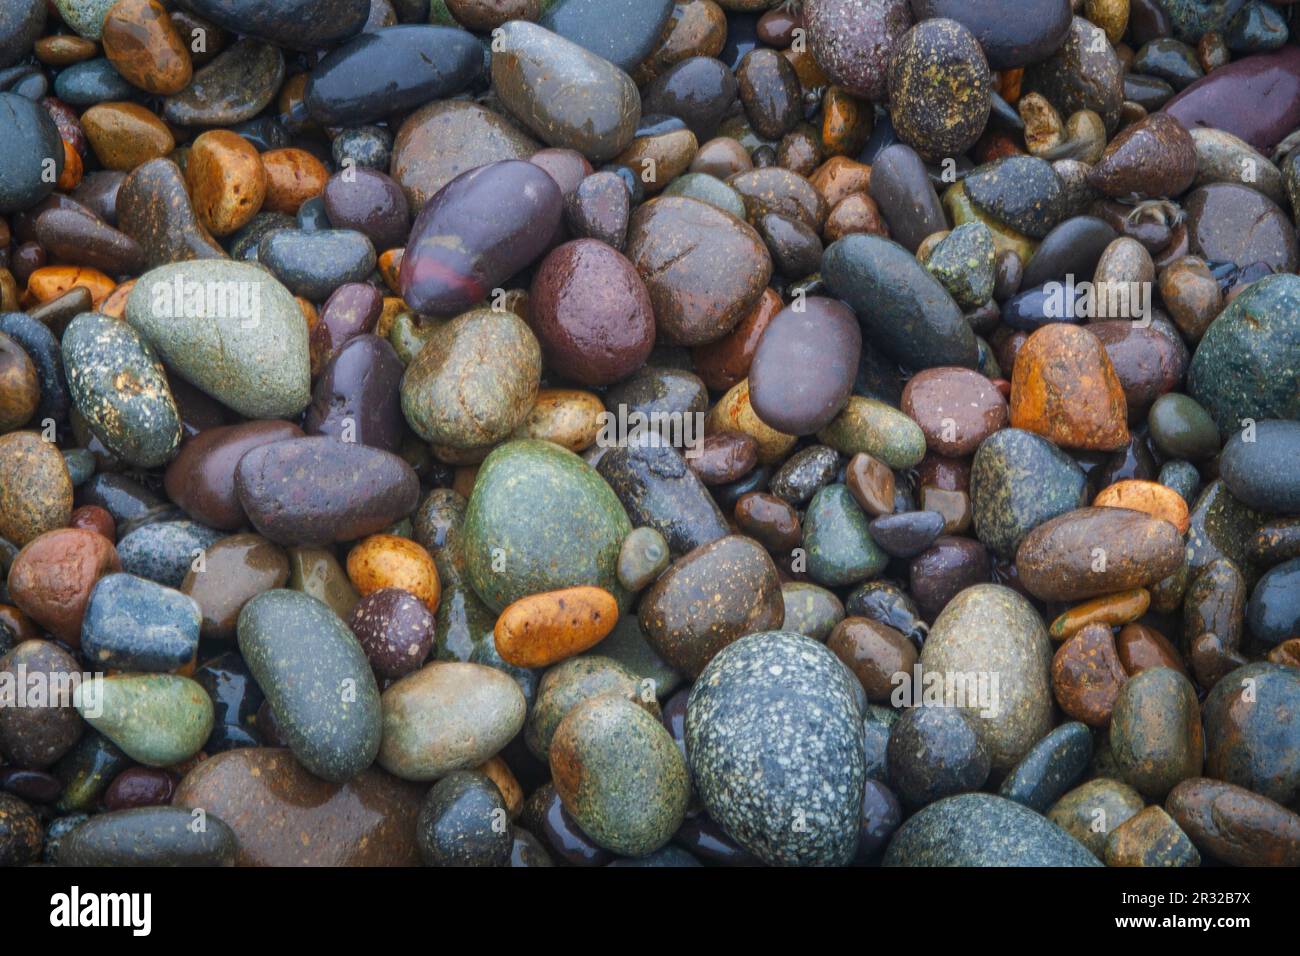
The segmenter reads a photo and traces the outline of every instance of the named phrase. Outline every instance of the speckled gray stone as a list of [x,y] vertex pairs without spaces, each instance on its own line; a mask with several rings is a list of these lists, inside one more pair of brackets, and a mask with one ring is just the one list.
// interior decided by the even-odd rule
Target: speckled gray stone
[[180,588],[193,563],[199,555],[223,537],[224,533],[192,521],[182,520],[156,522],[144,525],[124,535],[117,543],[117,552],[124,571],[171,588]]
[[687,707],[686,738],[689,761],[696,788],[710,814],[743,847],[772,865],[834,865],[847,863],[856,846],[865,775],[863,728],[846,669],[826,647],[801,635],[776,631],[750,635],[728,646],[711,661],[692,688]]
[[238,620],[238,644],[252,675],[262,689],[293,754],[313,774],[335,783],[354,777],[372,763],[379,751],[381,732],[379,692],[366,655],[349,628],[324,603],[299,592],[273,589],[256,596],[243,607]]
[[1082,844],[1042,816],[1005,798],[983,793],[957,795],[929,805],[905,822],[889,845],[883,860],[883,866],[1018,867],[1100,866],[1099,862]]
[[237,852],[237,839],[229,827],[214,815],[204,814],[202,828],[195,825],[198,818],[190,808],[167,806],[149,806],[115,811],[95,815],[61,839],[56,859],[59,865],[87,867],[110,866],[233,866]]

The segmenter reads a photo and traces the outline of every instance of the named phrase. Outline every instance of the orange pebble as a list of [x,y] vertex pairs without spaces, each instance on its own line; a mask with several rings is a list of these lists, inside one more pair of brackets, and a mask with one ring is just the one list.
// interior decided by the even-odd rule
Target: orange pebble
[[1183,497],[1174,490],[1157,482],[1133,479],[1118,481],[1104,489],[1098,494],[1093,503],[1094,507],[1119,507],[1142,512],[1167,521],[1175,526],[1182,535],[1188,531],[1190,523],[1189,509]]
[[92,268],[71,266],[48,266],[34,271],[28,279],[27,294],[35,303],[42,304],[52,301],[77,287],[83,287],[90,291],[93,304],[97,309],[116,287],[113,280],[101,271]]
[[508,816],[512,819],[516,818],[522,810],[524,799],[522,788],[507,764],[499,756],[495,756],[476,769],[491,779],[501,794],[506,806]]
[[57,189],[64,192],[70,192],[80,184],[84,173],[84,164],[80,155],[77,151],[67,140],[63,140],[65,162],[63,171],[56,183]]
[[84,505],[77,508],[72,512],[68,526],[92,531],[101,535],[111,542],[115,541],[116,531],[115,521],[109,512],[97,505]]
[[314,329],[319,322],[320,317],[319,312],[313,303],[306,299],[300,296],[295,296],[295,300],[303,314],[309,332]]
[[137,281],[132,279],[116,287],[103,301],[98,308],[101,313],[120,319],[124,317],[127,300]]
[[299,209],[304,202],[322,193],[328,179],[328,172],[323,164],[310,153],[295,147],[267,151],[261,156],[266,175],[266,190],[264,210],[296,215]]
[[397,588],[405,590],[419,598],[431,612],[436,612],[440,598],[440,584],[435,564],[428,552],[414,541],[388,534],[376,534],[366,538],[354,547],[347,558],[347,574],[362,597],[384,588]]
[[503,660],[515,666],[531,668],[545,667],[580,653],[597,644],[612,631],[618,619],[617,602],[609,592],[597,587],[582,586],[526,596],[506,607],[498,618],[494,630],[496,648]]
[[479,469],[478,465],[458,467],[454,470],[453,482],[453,489],[467,499],[471,494],[476,483],[477,475]]
[[404,250],[403,248],[388,249],[380,255],[378,261],[378,269],[386,285],[395,293],[400,294],[400,287],[398,278]]
[[1129,623],[1138,619],[1146,612],[1150,604],[1150,593],[1142,587],[1096,598],[1071,608],[1057,617],[1051,624],[1049,631],[1054,640],[1064,640],[1088,625],[1096,623],[1111,626]]

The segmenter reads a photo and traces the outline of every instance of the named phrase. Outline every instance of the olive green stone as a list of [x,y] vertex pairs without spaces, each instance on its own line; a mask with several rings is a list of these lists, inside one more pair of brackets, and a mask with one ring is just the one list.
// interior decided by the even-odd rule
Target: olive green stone
[[294,417],[311,399],[307,331],[302,311],[290,292],[266,270],[247,263],[213,260],[197,260],[166,265],[146,273],[137,282],[127,302],[125,318],[173,371],[222,403],[249,418]]
[[272,708],[281,731],[296,758],[315,775],[332,782],[348,781],[372,763],[379,749],[381,730],[379,692],[368,659],[351,630],[323,602],[297,591],[278,589],[263,592],[245,604],[238,618],[238,644],[251,673]]
[[155,353],[130,325],[105,315],[87,312],[70,323],[62,337],[62,356],[69,389],[78,412],[107,449],[128,464],[142,468],[156,468],[166,463],[179,445],[182,435],[181,420],[162,364]]
[[1110,747],[1122,779],[1149,799],[1161,800],[1178,781],[1201,775],[1204,739],[1196,693],[1188,679],[1178,672],[1162,667],[1141,671],[1124,683],[1114,706],[1110,728]]
[[78,34],[88,39],[98,41],[101,37],[105,19],[117,0],[55,0],[54,5],[61,19]]
[[981,542],[1005,559],[1012,559],[1025,536],[1040,524],[1083,505],[1086,501],[1087,481],[1082,469],[1066,454],[1048,440],[1025,430],[1009,428],[994,433],[982,442],[975,455],[970,476],[970,496],[975,533]]
[[604,848],[625,856],[643,856],[666,844],[682,823],[690,796],[690,783],[684,755],[660,721],[635,704],[617,696],[600,696],[578,705],[559,723],[552,741],[549,760],[553,779],[562,804],[584,833]]
[[74,705],[90,725],[112,741],[130,758],[147,766],[168,767],[192,757],[202,748],[212,729],[214,718],[212,701],[199,683],[174,674],[131,674],[127,673],[81,683],[74,694]]
[[490,609],[499,612],[512,602],[527,595],[581,585],[602,587],[614,594],[625,609],[630,597],[617,581],[616,566],[622,542],[632,529],[619,499],[597,473],[578,456],[552,443],[536,440],[518,440],[505,443],[493,451],[481,465],[465,516],[463,533],[468,581]]
[[1103,777],[1091,780],[1067,792],[1047,812],[1046,817],[1083,844],[1099,859],[1104,859],[1106,842],[1110,833],[1143,808],[1145,801],[1137,791],[1119,780]]
[[1280,274],[1261,278],[1234,299],[1208,327],[1193,356],[1188,375],[1188,392],[1206,408],[1224,436],[1242,427],[1242,419],[1300,419],[1300,390],[1295,385],[1300,372],[1300,275]]
[[816,435],[820,441],[840,452],[850,456],[860,453],[870,454],[894,469],[905,469],[915,467],[925,455],[926,445],[924,433],[916,422],[899,410],[881,401],[853,395],[834,420]]
[[961,307],[972,310],[988,301],[993,296],[995,276],[994,268],[996,252],[990,230],[980,222],[962,223],[935,246],[925,265]]
[[1212,457],[1219,452],[1220,445],[1218,428],[1208,412],[1190,396],[1170,392],[1159,397],[1148,412],[1148,425],[1151,437],[1161,453],[1167,457],[1197,461]]
[[403,376],[401,388],[402,411],[413,430],[428,442],[461,450],[489,446],[510,435],[529,413],[536,397],[541,370],[541,350],[530,328],[515,313],[478,308],[435,328]]
[[888,562],[888,557],[870,537],[867,517],[845,485],[835,484],[820,489],[809,504],[803,520],[803,546],[807,553],[807,570],[813,579],[824,586],[833,587],[856,584],[879,574]]
[[233,866],[238,849],[235,835],[226,824],[212,814],[199,814],[185,807],[169,806],[148,806],[96,814],[61,840],[56,862],[62,866],[136,866],[159,867],[192,866]]

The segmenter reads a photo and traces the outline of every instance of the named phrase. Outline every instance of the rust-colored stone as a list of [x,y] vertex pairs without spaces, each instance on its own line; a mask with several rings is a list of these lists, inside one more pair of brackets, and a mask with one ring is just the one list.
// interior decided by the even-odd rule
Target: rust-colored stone
[[1050,323],[1032,334],[1017,354],[1012,379],[1011,426],[1033,431],[1066,448],[1110,451],[1122,447],[1129,439],[1126,402],[1121,384],[1100,341],[1085,329],[1066,323]]

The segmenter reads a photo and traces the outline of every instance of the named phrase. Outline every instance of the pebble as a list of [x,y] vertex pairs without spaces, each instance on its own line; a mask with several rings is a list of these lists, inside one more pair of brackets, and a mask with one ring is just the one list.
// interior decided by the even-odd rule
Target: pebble
[[1121,64],[1101,28],[1076,15],[1072,20],[1064,41],[1050,57],[1027,66],[1021,84],[1022,93],[1039,93],[1064,115],[1069,116],[1080,110],[1090,110],[1101,116],[1107,130],[1113,130],[1118,125],[1123,93]]
[[1251,507],[1267,512],[1300,513],[1300,482],[1292,470],[1285,467],[1284,462],[1295,461],[1300,449],[1300,422],[1280,420],[1263,420],[1255,423],[1252,429],[1235,431],[1224,446],[1219,462],[1219,473],[1234,498]]
[[1039,434],[1064,447],[1094,450],[1114,450],[1127,442],[1126,405],[1120,381],[1101,343],[1090,333],[1071,325],[1055,322],[1034,332],[1017,354],[1012,379],[1010,418],[1012,426]]
[[1096,866],[1101,865],[1084,845],[1039,814],[1002,797],[989,794],[961,794],[931,804],[905,821],[890,843],[883,860],[884,866]]
[[1076,783],[1086,770],[1092,755],[1092,736],[1087,726],[1077,722],[1070,722],[1059,726],[1036,743],[1005,778],[999,790],[1000,795],[1044,814]]
[[[692,169],[700,166],[699,172],[713,172],[719,180],[738,170],[731,167],[738,162],[747,169],[750,165],[748,153],[732,155],[730,149],[731,140],[713,140],[714,146],[709,149],[710,141],[738,95],[738,78],[719,61],[709,56],[693,56],[674,65],[650,83],[642,92],[642,111],[647,115],[676,116],[683,120],[702,146],[691,161]],[[777,65],[771,64],[768,73],[780,82],[778,88],[781,95],[787,99],[790,91],[784,84],[788,78]],[[715,163],[726,167],[725,171],[715,168]]]
[[0,792],[0,866],[21,866],[36,862],[40,857],[44,834],[44,828],[35,810],[25,802],[12,794]]
[[111,574],[99,580],[92,592],[82,624],[81,649],[87,660],[114,670],[161,672],[175,671],[192,663],[197,652],[202,611],[194,600],[177,591],[129,574]]
[[483,774],[469,771],[457,771],[445,777],[432,787],[422,803],[416,825],[416,840],[421,857],[427,866],[505,866],[510,858],[513,839],[510,827],[499,825],[506,811],[501,794],[492,780]]
[[414,835],[423,793],[413,785],[400,781],[376,768],[365,769],[347,782],[331,783],[312,775],[285,749],[258,747],[231,750],[199,763],[184,776],[173,801],[176,807],[201,808],[209,815],[225,821],[234,832],[238,850],[236,865],[381,866],[415,866],[421,862]]
[[621,153],[631,141],[640,119],[640,105],[636,87],[629,76],[616,66],[540,26],[522,21],[513,21],[499,28],[492,60],[492,83],[499,97],[515,117],[548,145],[576,149],[594,161],[607,160]]
[[[275,417],[294,414],[306,406],[310,398],[308,368],[307,331],[297,303],[283,286],[259,267],[243,263],[194,261],[177,263],[152,270],[137,282],[127,303],[126,320],[169,367],[226,405],[250,417]],[[239,304],[231,302],[229,290],[214,300],[216,316],[207,310],[207,289],[218,290],[239,289]],[[160,302],[171,307],[158,310],[154,306]],[[177,302],[177,288],[183,301]]]
[[497,619],[494,631],[496,648],[504,661],[517,667],[536,668],[545,667],[593,647],[611,632],[618,619],[617,602],[609,592],[593,587],[578,587],[524,597],[508,606]]
[[833,484],[819,490],[812,499],[803,518],[803,546],[807,553],[808,573],[817,583],[830,587],[856,584],[876,576],[885,568],[888,558],[871,537],[867,518],[846,485]]
[[[30,100],[13,93],[0,92],[0,133],[11,152],[11,159],[0,174],[0,214],[9,214],[30,208],[50,195],[57,179],[64,174],[64,149],[56,126],[46,111]],[[53,160],[55,175],[53,179],[42,176],[45,160]]]
[[940,706],[919,706],[905,710],[891,731],[887,751],[889,783],[906,805],[921,807],[954,794],[978,790],[987,779],[990,768],[990,757],[971,720],[956,708]]
[[60,529],[46,532],[29,541],[13,560],[8,573],[8,592],[14,604],[57,638],[74,647],[79,643],[83,616],[93,587],[100,577],[122,569],[113,543],[93,532],[77,529]]
[[[1300,123],[1300,52],[1291,46],[1279,50],[1246,57],[1218,69],[1189,86],[1164,105],[1163,110],[1187,128],[1211,127],[1233,134],[1263,153],[1271,152],[1275,145]],[[1242,103],[1250,103],[1250,109],[1240,109]]]
[[804,9],[804,18],[809,34],[809,47],[819,67],[837,84],[857,95],[873,101],[885,100],[889,62],[899,40],[912,24],[912,16],[906,0],[886,0],[880,3],[869,0],[810,0]]
[[626,254],[642,277],[653,305],[659,339],[664,343],[697,346],[716,341],[732,330],[756,304],[771,275],[771,257],[754,228],[703,202],[670,195],[638,207],[629,222]]
[[239,615],[246,603],[258,594],[285,586],[289,578],[290,564],[285,552],[259,535],[237,534],[223,538],[207,549],[202,565],[196,564],[188,570],[179,589],[198,603],[203,615],[201,630],[202,636],[213,639],[230,640],[235,638]]
[[732,534],[687,553],[655,582],[642,599],[639,615],[642,630],[652,649],[673,669],[689,676],[697,676],[722,649],[746,635],[779,628],[784,618],[784,602],[775,566],[765,551],[748,538]]
[[862,321],[865,334],[888,355],[909,368],[922,369],[941,365],[974,368],[977,358],[974,334],[950,295],[903,247],[879,236],[851,235],[827,247],[822,262],[822,276],[831,291],[844,299]]
[[1057,651],[1052,661],[1052,688],[1057,701],[1065,713],[1089,726],[1104,727],[1110,722],[1120,691],[1128,677],[1109,627],[1102,623],[1090,622],[1069,636]]
[[[275,713],[277,723],[297,759],[314,774],[334,783],[352,778],[372,762],[379,751],[381,730],[379,693],[365,654],[350,630],[323,603],[297,592],[271,589],[250,600],[239,614],[237,629],[239,647],[252,674]],[[285,641],[299,649],[300,655],[285,654]]]
[[97,815],[77,827],[60,841],[57,859],[59,866],[99,867],[104,866],[128,867],[193,866],[233,866],[237,853],[236,835],[224,822],[212,814],[205,814],[203,828],[193,827],[194,818],[190,810],[180,807],[159,806],[121,809]]
[[685,757],[659,721],[631,701],[611,695],[591,698],[572,708],[556,727],[549,750],[549,760],[557,793],[573,819],[598,845],[624,856],[643,856],[665,845],[681,824],[691,794]]
[[178,93],[190,84],[193,73],[189,49],[177,30],[166,9],[156,0],[120,0],[109,9],[102,26],[101,42],[106,56],[122,76],[135,86],[149,93],[164,96]]
[[[711,661],[692,688],[687,710],[686,741],[692,780],[707,810],[743,848],[772,865],[843,864],[855,851],[865,780],[863,728],[848,674],[834,655],[809,638],[778,631],[752,635],[732,644]],[[788,824],[797,807],[809,824],[803,832],[794,833]],[[784,773],[770,776],[760,769],[778,753]]]
[[1112,831],[1107,839],[1104,859],[1108,867],[1134,866],[1157,867],[1199,866],[1200,856],[1188,837],[1161,807],[1152,805],[1139,812]]
[[1204,740],[1195,692],[1187,678],[1167,668],[1155,668],[1142,671],[1124,684],[1115,703],[1110,729],[1111,750],[1124,781],[1151,799],[1161,800],[1177,782],[1201,775]]
[[655,341],[655,315],[647,289],[633,265],[615,249],[596,239],[578,239],[553,250],[539,266],[530,291],[529,325],[536,334],[548,367],[566,378],[587,386],[608,385],[622,380],[646,362]]
[[962,591],[945,606],[931,628],[920,655],[921,670],[943,673],[995,672],[1000,675],[995,707],[982,706],[975,700],[956,701],[951,683],[945,687],[945,706],[957,705],[970,719],[989,753],[994,772],[1004,772],[1016,765],[1051,728],[1050,642],[1041,619],[1028,601],[1017,592],[996,584],[979,584]]
[[674,14],[674,4],[668,0],[652,0],[648,3],[637,0],[561,0],[546,7],[538,24],[630,73],[651,54]]
[[[418,477],[404,460],[389,452],[323,437],[292,438],[252,448],[240,459],[235,478],[238,497],[253,526],[264,536],[278,544],[316,545],[352,540],[376,533],[411,513],[419,502]],[[310,474],[311,481],[300,480]]]
[[128,324],[94,313],[80,316],[66,328],[62,340],[62,355],[70,392],[76,409],[107,448],[126,463],[142,468],[158,467],[168,461],[181,440],[181,423],[162,364],[154,352]]
[[403,25],[361,34],[329,52],[311,71],[306,94],[306,109],[313,120],[328,126],[354,126],[415,108],[433,100],[449,99],[472,85],[483,71],[483,52],[473,36],[465,31],[441,26]]
[[996,432],[983,441],[977,450],[971,472],[970,489],[974,529],[980,541],[1004,558],[1012,558],[1025,537],[1036,527],[1082,505],[1086,491],[1086,479],[1081,469],[1051,442],[1028,431],[1013,427]]
[[[0,712],[0,752],[14,765],[31,769],[44,769],[54,765],[75,746],[83,734],[84,726],[72,704],[72,692],[63,688],[75,685],[80,669],[76,660],[52,641],[23,640],[0,657],[0,671],[6,686],[6,705]],[[45,678],[52,695],[47,692],[46,706],[9,706],[8,698],[24,681],[33,682]]]
[[728,532],[725,518],[707,489],[677,450],[653,439],[609,449],[601,458],[595,469],[618,497],[633,524],[652,527],[663,535],[671,551],[681,554],[721,538]]
[[1047,818],[1088,848],[1099,859],[1104,859],[1107,840],[1112,832],[1143,809],[1144,801],[1141,795],[1123,782],[1105,777],[1098,777],[1074,788],[1060,798],[1046,813]]
[[1300,750],[1296,746],[1297,703],[1300,699],[1300,673],[1296,669],[1265,662],[1257,662],[1238,668],[1219,680],[1205,701],[1203,708],[1206,750],[1205,771],[1209,777],[1245,788],[1284,805],[1290,805],[1300,791]]
[[66,463],[54,444],[46,441],[36,432],[14,431],[0,436],[0,536],[21,548],[45,533],[66,527],[71,519],[73,500],[73,484]]
[[524,697],[514,680],[496,668],[470,663],[435,661],[391,684],[381,695],[383,737],[377,760],[382,768],[403,779],[415,781],[437,780],[454,771],[477,767],[501,750],[523,727],[526,707]]
[[1232,784],[1205,778],[1196,778],[1181,782],[1167,795],[1165,807],[1171,817],[1204,855],[1233,866],[1293,866],[1300,857],[1300,817],[1266,797]]
[[1235,183],[1213,183],[1196,189],[1184,201],[1190,253],[1210,261],[1235,263],[1241,269],[1256,263],[1264,263],[1271,271],[1288,272],[1300,264],[1300,249],[1290,221],[1278,205],[1258,191]]
[[354,230],[366,234],[378,252],[404,246],[410,234],[411,215],[406,195],[396,181],[380,170],[358,167],[352,171],[351,178],[338,172],[328,180],[322,195],[330,224],[338,228]]
[[904,469],[915,467],[925,456],[925,434],[911,418],[885,402],[853,395],[848,400],[843,410],[832,422],[816,434],[819,440],[845,455],[870,454],[891,468]]
[[1300,280],[1286,274],[1262,278],[1233,300],[1210,325],[1195,352],[1188,373],[1188,393],[1206,408],[1224,435],[1241,427],[1241,419],[1295,418],[1300,412],[1300,399],[1287,384],[1300,364],[1300,338],[1293,333],[1298,313],[1295,305],[1300,295]]
[[119,673],[78,685],[73,695],[74,706],[90,726],[113,742],[131,759],[147,766],[168,767],[193,757],[203,747],[212,729],[214,717],[212,702],[201,686],[188,678],[173,674]]

